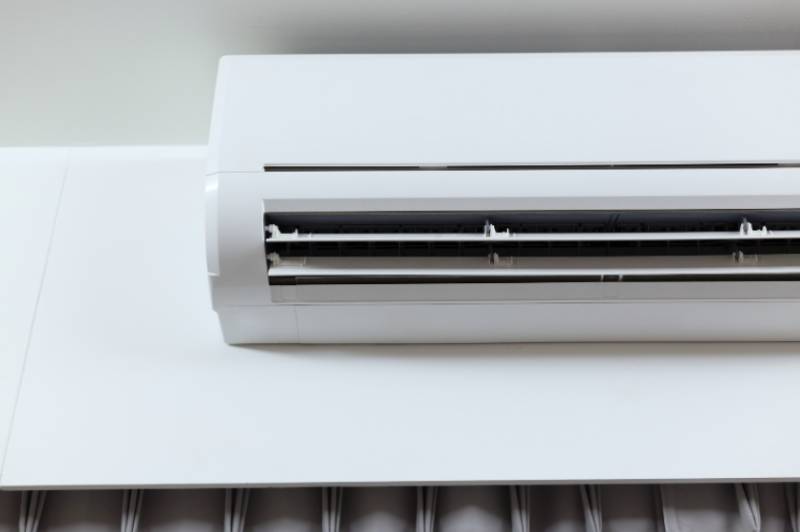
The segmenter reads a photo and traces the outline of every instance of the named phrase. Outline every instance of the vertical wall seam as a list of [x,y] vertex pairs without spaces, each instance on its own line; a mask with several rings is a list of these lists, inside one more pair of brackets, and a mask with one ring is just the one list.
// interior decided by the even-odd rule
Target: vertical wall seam
[[16,416],[27,366],[28,356],[38,314],[40,301],[48,269],[51,252],[61,208],[64,192],[72,161],[73,148],[66,148],[64,168],[57,197],[55,210],[48,237],[43,266],[38,285],[33,312],[27,333],[24,348],[22,364],[20,370],[14,399],[9,422],[9,426],[2,457],[0,461],[0,487],[4,485],[5,473],[5,468],[16,420]]

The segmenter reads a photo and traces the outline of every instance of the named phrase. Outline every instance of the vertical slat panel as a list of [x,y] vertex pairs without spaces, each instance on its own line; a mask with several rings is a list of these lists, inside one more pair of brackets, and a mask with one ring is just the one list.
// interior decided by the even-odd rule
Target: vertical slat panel
[[790,510],[788,505],[787,492],[788,485],[779,483],[766,483],[757,485],[759,495],[760,505],[761,525],[760,532],[792,532],[792,526]]
[[587,532],[602,532],[603,528],[602,507],[600,497],[599,486],[595,485],[582,485],[580,488],[581,498],[584,510],[584,520]]
[[434,528],[437,532],[510,532],[511,524],[511,506],[508,488],[503,486],[453,486],[440,488],[436,524]]
[[342,501],[342,518],[341,531],[346,532],[411,532],[415,529],[416,515],[416,488],[402,487],[367,487],[345,489]]
[[761,528],[761,508],[758,487],[754,484],[740,484],[735,484],[735,490],[737,498],[742,527],[753,532],[760,532]]
[[666,532],[752,532],[749,523],[743,520],[740,510],[735,486],[730,484],[693,484],[689,485],[661,485],[661,492]]
[[27,491],[22,493],[20,501],[19,522],[19,532],[36,532],[38,531],[47,493],[46,491]]
[[274,488],[272,489],[254,489],[250,491],[247,515],[245,522],[245,530],[249,532],[321,532],[322,514],[322,490],[318,488]]
[[531,532],[586,532],[584,508],[581,498],[579,486],[532,486],[530,506]]
[[790,518],[790,522],[792,527],[792,532],[800,532],[800,484],[794,483],[786,486],[786,497],[788,510]]
[[341,520],[342,499],[343,493],[342,489],[337,487],[324,487],[322,493],[322,532],[339,532]]
[[0,492],[0,532],[106,532],[115,531],[196,532],[412,532],[556,532],[799,532],[800,507],[796,484],[757,484],[627,485],[591,486],[459,486],[435,488],[386,487],[299,489],[162,490],[17,492]]
[[435,486],[422,486],[417,488],[417,515],[416,532],[433,532],[436,520],[436,515],[438,500],[438,494],[439,488]]
[[122,496],[122,492],[113,490],[79,491],[49,491],[46,504],[43,510],[39,528],[39,532],[118,532],[120,527],[120,500]]
[[656,497],[656,487],[651,485],[608,485],[600,488],[600,497],[602,501],[603,532],[658,532],[660,528],[658,523],[661,518]]
[[223,532],[225,491],[217,489],[201,489],[197,490],[147,490],[144,495],[139,532]]
[[0,491],[0,532],[17,532],[18,528],[20,501],[21,494],[14,492],[6,492]]
[[512,486],[509,488],[511,503],[511,532],[530,532],[530,490],[528,486]]
[[224,528],[224,532],[243,532],[245,526],[247,509],[249,498],[249,489],[227,489],[225,497]]
[[121,522],[120,528],[121,532],[138,532],[143,499],[145,490],[135,489],[124,491],[122,497]]

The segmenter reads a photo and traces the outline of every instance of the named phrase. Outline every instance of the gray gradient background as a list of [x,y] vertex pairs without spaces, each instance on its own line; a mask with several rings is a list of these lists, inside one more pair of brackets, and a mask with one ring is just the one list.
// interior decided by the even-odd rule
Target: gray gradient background
[[800,49],[800,1],[796,0],[405,0],[136,0],[0,0],[0,146],[35,145],[192,144],[205,143],[217,60],[221,55],[235,53],[349,52],[451,52],[739,49]]

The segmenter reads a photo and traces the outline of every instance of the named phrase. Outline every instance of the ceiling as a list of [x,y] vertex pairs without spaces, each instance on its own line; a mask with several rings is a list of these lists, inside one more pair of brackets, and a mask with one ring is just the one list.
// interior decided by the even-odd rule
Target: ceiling
[[0,145],[188,144],[205,143],[216,62],[221,55],[239,53],[344,52],[448,52],[736,49],[800,49],[800,3],[796,0],[409,0],[146,0],[119,2],[103,0],[0,0]]

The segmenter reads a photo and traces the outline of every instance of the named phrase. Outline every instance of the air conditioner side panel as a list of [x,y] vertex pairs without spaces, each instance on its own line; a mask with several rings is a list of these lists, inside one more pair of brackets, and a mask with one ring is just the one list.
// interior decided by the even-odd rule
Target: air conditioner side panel
[[267,193],[265,189],[269,184],[262,174],[231,173],[227,174],[212,174],[206,177],[206,251],[213,308],[260,305],[269,305],[271,300],[267,276],[267,267],[264,246],[264,198]]

